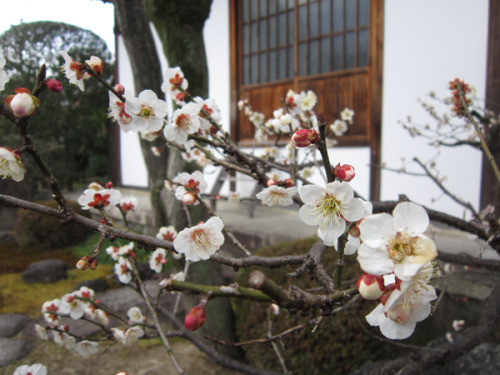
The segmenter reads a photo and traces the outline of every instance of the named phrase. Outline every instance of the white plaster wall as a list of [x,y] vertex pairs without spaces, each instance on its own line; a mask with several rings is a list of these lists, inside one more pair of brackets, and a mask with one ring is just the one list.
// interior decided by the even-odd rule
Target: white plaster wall
[[[417,98],[425,99],[430,91],[434,91],[440,96],[447,94],[447,81],[458,76],[476,87],[479,98],[484,99],[485,87],[488,15],[488,0],[385,0],[385,7],[382,136],[382,159],[389,167],[400,168],[402,156],[408,161],[417,156],[424,162],[436,155],[436,149],[428,146],[423,141],[411,138],[398,123],[409,115],[417,122],[424,124],[433,122],[417,102]],[[441,148],[437,162],[440,169],[448,177],[444,184],[459,196],[477,206],[479,201],[480,153],[465,147],[453,149]],[[442,197],[439,191],[431,182],[421,178],[397,175],[391,172],[382,172],[381,199],[397,199],[399,193],[405,193],[411,199],[433,208],[459,216],[463,215],[463,209],[446,197]],[[416,171],[422,171],[414,164],[409,169]]]

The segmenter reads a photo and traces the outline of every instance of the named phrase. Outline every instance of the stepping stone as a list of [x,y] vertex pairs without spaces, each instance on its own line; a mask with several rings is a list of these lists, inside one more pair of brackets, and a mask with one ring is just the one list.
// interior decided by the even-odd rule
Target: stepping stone
[[57,259],[49,259],[30,264],[27,269],[23,271],[22,276],[23,280],[27,283],[50,283],[59,281],[67,278],[67,265],[64,261]]
[[24,328],[31,320],[28,316],[21,314],[0,314],[0,337],[10,338],[14,336]]
[[30,353],[33,348],[33,346],[31,342],[24,340],[17,340],[5,338],[0,338],[0,367],[7,366],[11,362],[17,359],[21,358]]

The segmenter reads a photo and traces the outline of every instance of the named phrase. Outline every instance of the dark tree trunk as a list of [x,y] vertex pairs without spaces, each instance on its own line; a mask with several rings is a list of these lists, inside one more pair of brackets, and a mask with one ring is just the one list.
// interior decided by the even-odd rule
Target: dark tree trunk
[[[136,94],[146,89],[152,89],[160,97],[164,96],[161,91],[162,77],[161,66],[149,24],[149,18],[146,12],[143,0],[114,0],[116,20],[119,33],[122,37],[131,63]],[[151,142],[140,139],[141,146],[148,172],[148,178],[151,191],[151,202],[155,212],[155,222],[157,226],[165,225],[167,221],[165,205],[159,197],[166,177],[169,154],[168,148],[160,157],[152,155],[151,146],[164,147],[164,141],[160,139]]]
[[[162,42],[165,55],[171,68],[179,65],[189,83],[188,91],[193,96],[208,97],[208,69],[205,50],[203,30],[205,22],[210,13],[212,0],[145,0],[147,11],[150,18],[153,22]],[[206,306],[207,322],[202,329],[202,333],[225,338],[230,341],[234,340],[233,322],[234,316],[229,301],[225,299],[214,299]],[[220,265],[212,262],[197,262],[191,264],[188,276],[190,281],[206,284],[219,285],[224,283]],[[181,203],[170,195],[170,199],[167,199],[167,208],[170,223],[175,225],[179,229],[183,229],[188,223]],[[172,178],[182,171],[192,172],[196,167],[183,161],[178,150],[171,150],[168,168],[168,176]],[[206,217],[200,208],[194,206],[189,209],[193,226]],[[242,354],[237,350],[223,348],[227,355],[239,356]],[[194,299],[186,303],[197,303]]]

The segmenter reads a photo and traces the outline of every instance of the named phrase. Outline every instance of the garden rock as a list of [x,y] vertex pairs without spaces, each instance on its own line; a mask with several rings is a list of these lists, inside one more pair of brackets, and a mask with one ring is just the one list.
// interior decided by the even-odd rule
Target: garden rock
[[23,280],[27,283],[49,283],[58,281],[63,280],[67,278],[67,265],[64,261],[57,259],[49,259],[30,264],[27,269],[23,271],[22,276]]
[[79,284],[75,288],[75,290],[79,290],[80,288],[84,286],[92,290],[97,293],[99,292],[103,292],[109,289],[109,285],[104,277],[100,277],[100,278],[89,280],[84,281]]
[[24,328],[31,320],[28,316],[21,314],[2,314],[0,317],[0,337],[9,338],[14,336]]
[[7,366],[10,362],[20,358],[30,353],[34,346],[28,341],[24,340],[15,340],[7,338],[0,338],[0,367]]

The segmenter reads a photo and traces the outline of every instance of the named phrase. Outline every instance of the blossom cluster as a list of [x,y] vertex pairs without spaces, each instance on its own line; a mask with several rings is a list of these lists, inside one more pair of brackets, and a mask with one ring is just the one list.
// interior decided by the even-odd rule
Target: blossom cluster
[[[98,342],[81,339],[78,342],[76,336],[70,333],[70,324],[62,324],[62,318],[67,317],[73,320],[84,319],[104,327],[110,326],[109,311],[102,307],[100,301],[95,298],[95,294],[93,290],[86,287],[82,287],[77,291],[72,292],[65,295],[61,298],[45,302],[42,306],[42,312],[48,326],[35,325],[35,330],[39,338],[43,340],[47,340],[51,337],[55,343],[64,347],[69,350],[74,350],[83,357],[87,357],[98,352]],[[146,333],[140,325],[144,324],[146,319],[139,308],[134,306],[127,311],[128,323],[127,327],[113,327],[109,328],[115,340],[124,345],[131,345]]]
[[411,202],[402,202],[395,207],[392,216],[385,213],[370,215],[364,218],[359,225],[361,244],[358,251],[358,261],[361,268],[366,274],[362,276],[358,283],[358,287],[361,295],[368,299],[379,299],[380,303],[366,318],[369,324],[379,327],[383,335],[391,339],[403,339],[409,337],[414,331],[416,323],[426,318],[431,312],[430,302],[436,298],[436,293],[430,282],[433,272],[432,260],[438,255],[435,242],[424,234],[429,224],[429,218],[424,208]]

